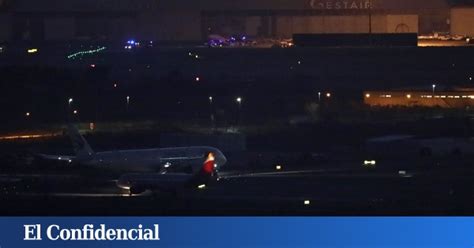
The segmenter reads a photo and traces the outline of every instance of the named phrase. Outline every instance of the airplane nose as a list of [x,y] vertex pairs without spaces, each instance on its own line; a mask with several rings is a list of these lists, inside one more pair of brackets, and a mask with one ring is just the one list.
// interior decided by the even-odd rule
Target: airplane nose
[[221,153],[221,157],[222,163],[221,161],[221,166],[225,164],[226,164],[227,160],[227,158],[222,154]]
[[213,147],[212,152],[215,156],[215,161],[217,166],[220,167],[227,163],[227,159],[223,153],[218,149]]

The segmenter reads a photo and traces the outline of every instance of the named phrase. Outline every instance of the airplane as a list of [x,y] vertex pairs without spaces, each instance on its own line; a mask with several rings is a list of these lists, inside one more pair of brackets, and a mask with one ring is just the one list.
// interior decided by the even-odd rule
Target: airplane
[[210,179],[217,176],[218,169],[225,164],[227,160],[223,153],[218,149],[210,146],[198,146],[123,150],[114,151],[94,152],[85,139],[74,125],[68,124],[68,134],[72,142],[74,148],[75,156],[37,154],[40,158],[48,160],[67,161],[68,163],[94,169],[101,170],[118,175],[117,186],[120,188],[129,190],[130,194],[139,194],[147,190],[154,190],[172,192],[176,192],[180,187],[195,186],[202,186]]
[[200,170],[194,173],[168,173],[164,174],[156,173],[149,174],[143,173],[130,173],[122,175],[117,181],[117,185],[119,188],[129,190],[130,194],[139,194],[149,189],[158,189],[161,191],[176,193],[178,189],[185,188],[205,188],[207,183],[209,183],[212,178],[217,176],[215,169],[216,164],[214,156],[212,152],[209,152],[205,161],[204,161]]
[[221,46],[225,45],[226,47],[228,45],[229,39],[224,37],[220,35],[214,34],[210,34],[208,37],[208,42],[209,46],[214,47]]
[[241,47],[250,45],[254,42],[253,39],[248,36],[244,35],[234,35],[229,37],[225,37],[218,34],[209,34],[208,37],[207,45],[210,47]]

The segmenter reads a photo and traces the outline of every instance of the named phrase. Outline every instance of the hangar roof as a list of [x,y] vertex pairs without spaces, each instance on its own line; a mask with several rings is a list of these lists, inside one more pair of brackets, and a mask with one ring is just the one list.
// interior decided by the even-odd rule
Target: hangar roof
[[338,5],[340,9],[345,9],[364,6],[368,3],[372,3],[374,9],[394,10],[419,9],[442,9],[449,8],[448,0],[242,0],[238,1],[224,0],[152,0],[51,0],[5,0],[10,3],[12,11],[22,11],[31,12],[40,11],[55,12],[68,11],[83,12],[106,11],[143,11],[166,10],[187,10],[191,11],[222,10],[307,10],[322,8],[319,6],[330,7]]

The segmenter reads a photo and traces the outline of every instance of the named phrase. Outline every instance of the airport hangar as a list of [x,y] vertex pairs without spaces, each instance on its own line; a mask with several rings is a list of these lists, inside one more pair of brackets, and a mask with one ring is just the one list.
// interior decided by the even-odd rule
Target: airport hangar
[[242,0],[238,1],[206,0],[195,1],[183,0],[0,0],[0,42],[86,40],[122,41],[133,38],[141,40],[180,42],[205,40],[209,34],[232,35],[239,34],[267,38],[291,38],[293,33],[383,33],[410,32],[422,35],[437,32],[474,36],[474,28],[471,24],[474,20],[474,7],[451,7],[446,0]]

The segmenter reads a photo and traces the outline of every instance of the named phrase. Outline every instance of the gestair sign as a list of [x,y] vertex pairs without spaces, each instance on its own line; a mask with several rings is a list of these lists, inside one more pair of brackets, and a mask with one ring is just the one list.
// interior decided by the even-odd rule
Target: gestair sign
[[350,1],[348,0],[344,1],[322,0],[310,0],[310,6],[312,9],[331,10],[355,10],[362,9],[362,10],[371,8],[371,1],[369,0]]

